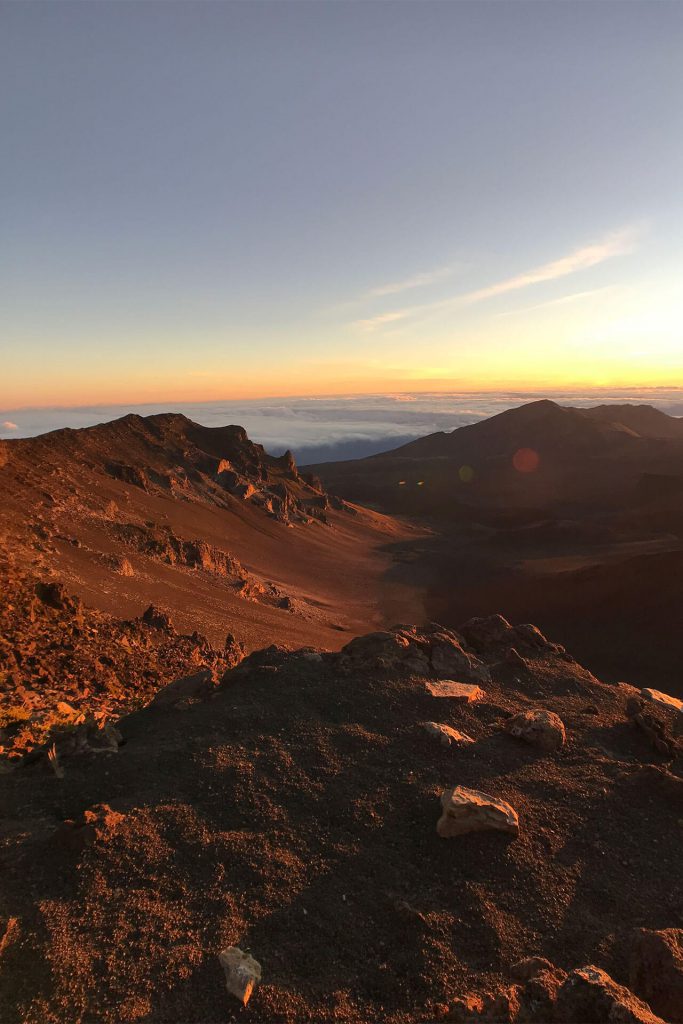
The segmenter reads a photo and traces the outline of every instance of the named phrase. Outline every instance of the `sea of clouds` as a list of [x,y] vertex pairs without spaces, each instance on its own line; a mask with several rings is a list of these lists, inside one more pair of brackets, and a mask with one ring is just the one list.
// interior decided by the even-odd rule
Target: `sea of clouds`
[[27,437],[64,427],[79,428],[111,420],[131,412],[143,415],[172,411],[182,413],[205,426],[219,426],[234,423],[244,427],[251,438],[276,455],[290,447],[300,463],[359,458],[394,448],[410,440],[438,431],[449,431],[541,397],[553,399],[564,405],[587,406],[605,403],[648,403],[672,415],[683,416],[683,388],[599,389],[539,393],[516,391],[441,393],[408,393],[322,397],[302,397],[196,403],[177,403],[7,410],[0,410],[0,437]]

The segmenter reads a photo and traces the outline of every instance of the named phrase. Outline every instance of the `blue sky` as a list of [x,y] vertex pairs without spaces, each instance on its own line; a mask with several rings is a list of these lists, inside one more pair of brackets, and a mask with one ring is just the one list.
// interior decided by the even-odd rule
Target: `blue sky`
[[683,378],[681,283],[683,224],[683,5],[676,3],[40,3],[29,2],[0,8],[0,127],[4,144],[0,176],[3,204],[0,407],[396,390],[604,383],[672,383]]

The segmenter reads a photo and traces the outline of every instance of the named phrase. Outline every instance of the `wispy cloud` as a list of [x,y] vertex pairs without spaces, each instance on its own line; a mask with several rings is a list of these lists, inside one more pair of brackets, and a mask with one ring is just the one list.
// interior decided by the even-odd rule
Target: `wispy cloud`
[[11,421],[7,420],[0,423],[0,429],[8,431],[14,431],[19,429],[17,424]]
[[598,265],[613,257],[634,252],[640,232],[637,227],[629,227],[613,233],[602,240],[583,247],[559,259],[542,265],[530,271],[467,294],[461,297],[463,302],[472,303],[539,283],[557,279]]
[[358,320],[354,322],[353,326],[363,330],[373,330],[383,325],[403,318],[409,314],[411,310],[397,311],[381,314],[371,318]]
[[566,255],[525,272],[473,291],[434,302],[420,304],[357,321],[352,325],[367,331],[375,330],[386,324],[421,314],[427,314],[437,310],[462,307],[479,303],[498,296],[530,287],[538,284],[556,280],[597,266],[615,257],[629,254],[635,250],[642,231],[641,226],[629,226],[610,234],[599,240],[577,249]]
[[449,265],[425,272],[418,273],[406,279],[376,287],[369,291],[368,296],[379,297],[399,293],[410,289],[427,286],[452,276],[459,269],[457,265]]
[[540,303],[511,310],[509,310],[496,314],[496,318],[505,318],[523,314],[545,308],[568,304],[607,293],[614,292],[618,286],[614,285],[609,285],[603,287],[576,292]]

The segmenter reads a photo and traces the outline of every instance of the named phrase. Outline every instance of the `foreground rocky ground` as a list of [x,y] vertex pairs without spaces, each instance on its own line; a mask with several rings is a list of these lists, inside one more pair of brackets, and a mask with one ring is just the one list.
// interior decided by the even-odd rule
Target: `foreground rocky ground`
[[[387,1021],[680,1021],[683,911],[683,786],[679,708],[656,693],[602,683],[531,626],[514,627],[497,617],[467,622],[456,634],[437,626],[406,627],[354,639],[338,654],[270,647],[226,668],[216,659],[106,730],[85,723],[59,734],[1,776],[0,1020],[38,1022]],[[245,1008],[227,990],[219,956],[235,946],[257,960],[262,976]],[[155,626],[131,626],[143,637]],[[73,742],[85,727],[88,742]]]
[[218,672],[237,662],[244,654],[243,648],[229,635],[222,648],[215,648],[199,632],[183,635],[176,630],[168,614],[151,606],[134,619],[125,621],[85,606],[57,581],[4,569],[0,564],[0,589],[6,597],[0,607],[0,771],[5,770],[46,740],[73,734],[86,723],[103,725],[148,702],[160,688],[180,676],[204,668]]

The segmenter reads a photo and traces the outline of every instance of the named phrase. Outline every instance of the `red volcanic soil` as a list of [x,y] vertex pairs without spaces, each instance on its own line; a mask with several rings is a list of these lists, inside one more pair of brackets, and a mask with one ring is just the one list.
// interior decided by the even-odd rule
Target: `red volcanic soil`
[[[206,429],[178,415],[131,417],[83,430],[69,430],[1,444],[0,583],[7,600],[0,610],[0,757],[23,753],[51,725],[65,725],[58,705],[65,703],[78,715],[99,712],[113,718],[149,699],[158,686],[205,666],[217,672],[225,662],[227,634],[247,651],[274,643],[335,649],[355,634],[398,618],[423,619],[422,594],[408,581],[391,581],[392,546],[426,531],[328,497],[319,481],[299,475],[291,455],[273,459],[238,427]],[[138,621],[150,604],[170,615],[171,631],[152,630]],[[56,608],[37,597],[37,589],[51,582],[63,588],[68,606]],[[69,609],[72,598],[79,606],[77,617]]]
[[[198,1024],[230,1020],[259,1023],[464,1021],[509,1024],[662,1024],[676,1004],[683,957],[669,957],[667,969],[634,970],[638,928],[654,929],[656,949],[683,940],[683,878],[680,855],[683,815],[683,715],[674,701],[599,679],[533,626],[493,618],[469,620],[456,632],[434,622],[363,635],[392,619],[422,621],[427,613],[453,624],[478,610],[539,609],[520,618],[556,622],[555,640],[573,636],[592,659],[638,685],[681,664],[676,644],[679,490],[659,461],[646,479],[632,460],[620,478],[615,453],[634,440],[633,427],[580,419],[580,462],[598,444],[599,458],[632,504],[588,505],[610,490],[596,470],[572,509],[525,504],[522,480],[529,479],[539,499],[557,479],[568,494],[578,466],[564,416],[543,405],[522,418],[550,429],[548,449],[513,418],[509,444],[539,452],[515,469],[494,460],[478,502],[450,505],[433,528],[413,526],[330,495],[316,476],[299,473],[290,455],[272,459],[237,427],[207,430],[180,416],[130,417],[99,427],[0,444],[0,575],[5,599],[0,613],[0,1020],[7,1023]],[[263,976],[245,1008],[227,990],[218,954],[235,945],[259,961]],[[436,829],[442,798],[456,787],[482,830],[445,838]],[[536,977],[513,965],[529,955],[548,960]],[[542,477],[551,449],[557,453],[554,475]],[[513,500],[491,504],[497,482]],[[449,730],[454,743],[442,744],[434,727]]]
[[[119,752],[59,754],[59,776],[44,759],[0,777],[2,806],[0,928],[0,1018],[7,1022],[204,1022],[412,1021],[463,1020],[456,1001],[472,993],[509,991],[511,965],[525,956],[543,955],[562,972],[593,963],[627,985],[633,929],[683,927],[683,881],[680,858],[683,784],[675,739],[660,752],[627,715],[628,689],[603,684],[530,627],[515,629],[497,622],[466,624],[459,638],[436,628],[366,638],[338,656],[264,651],[225,675],[219,687],[174,707],[152,706],[121,720]],[[458,784],[507,801],[519,815],[519,835],[483,831],[445,840],[436,833],[440,793]],[[555,712],[566,726],[567,744],[550,753],[515,738],[504,729],[511,715],[541,708]],[[262,964],[262,981],[244,1010],[226,990],[217,954],[231,944],[247,950]],[[430,695],[424,678],[466,663],[486,694],[474,705]],[[445,748],[421,724],[436,720],[466,733],[475,742]],[[531,1002],[528,1016],[470,1015],[467,1019],[549,1021],[547,1006]],[[586,1023],[579,1009],[557,1019]]]
[[4,443],[0,480],[4,497],[0,513],[0,557],[4,563],[58,579],[92,607],[122,617],[136,616],[151,602],[167,607],[180,630],[200,629],[216,644],[231,630],[250,649],[286,637],[292,642],[340,646],[340,631],[352,633],[412,610],[413,594],[397,585],[389,592],[381,581],[391,562],[386,546],[420,532],[382,515],[330,501],[318,481],[309,484],[286,459],[271,458],[238,427],[206,429],[177,414],[144,418],[133,416],[85,430],[64,430],[32,439]]

